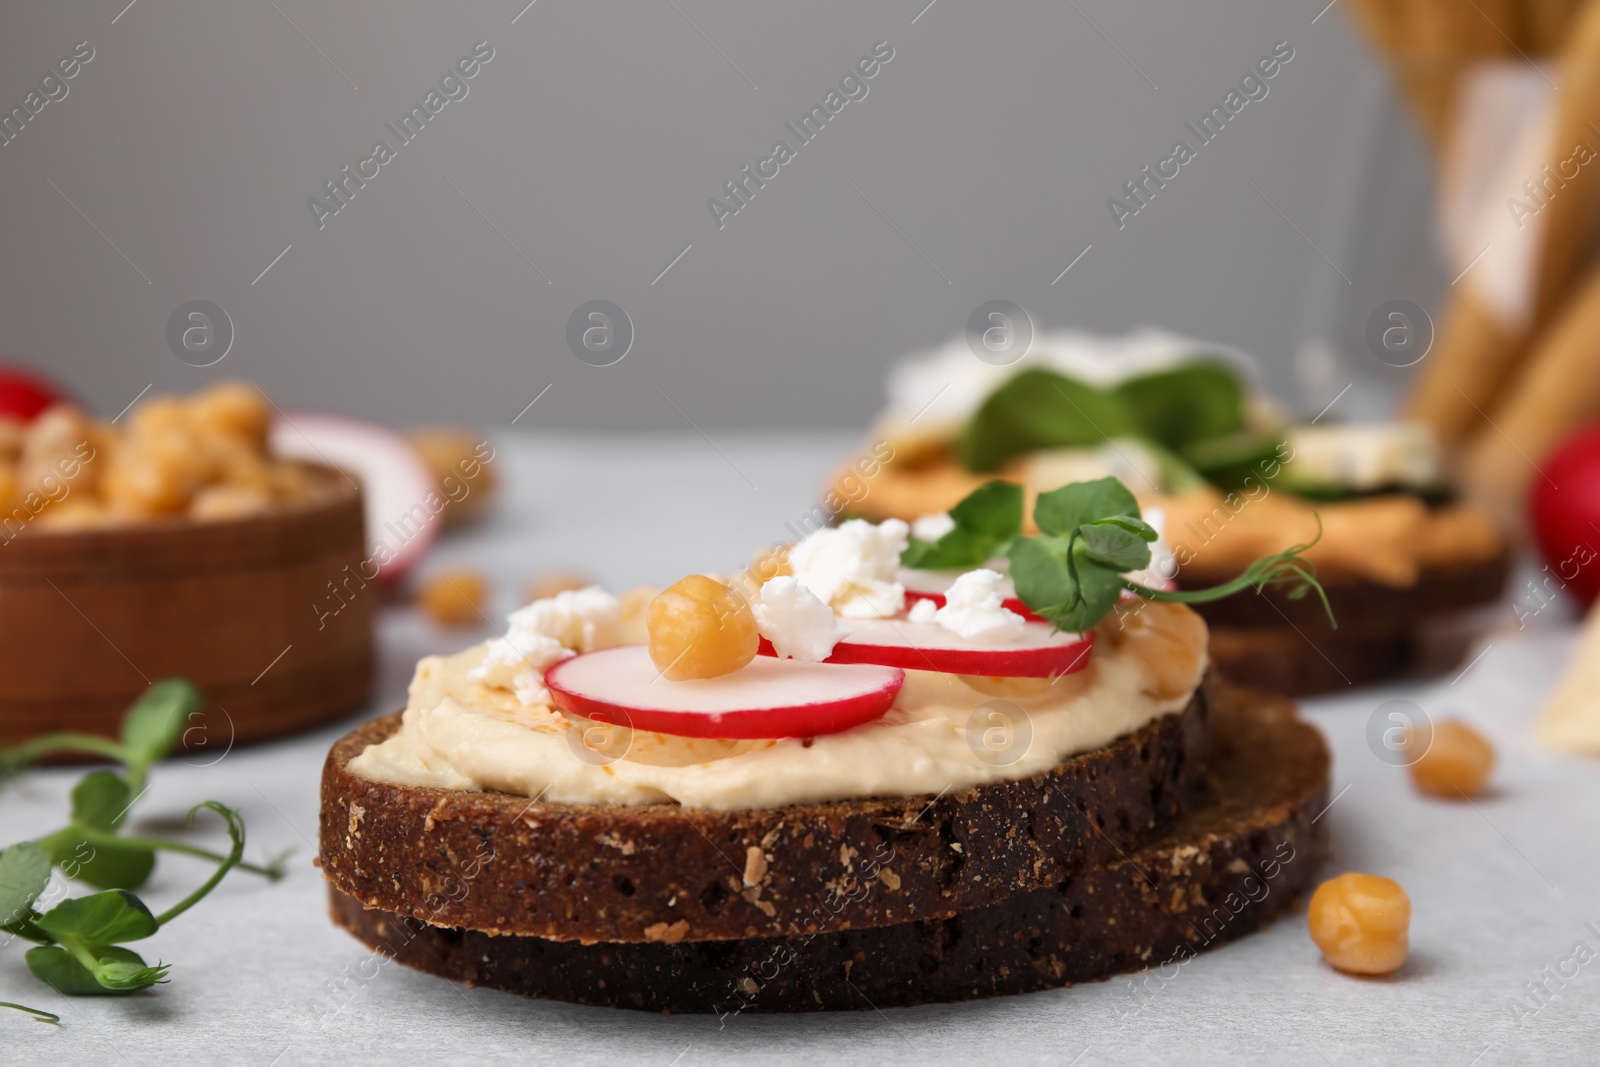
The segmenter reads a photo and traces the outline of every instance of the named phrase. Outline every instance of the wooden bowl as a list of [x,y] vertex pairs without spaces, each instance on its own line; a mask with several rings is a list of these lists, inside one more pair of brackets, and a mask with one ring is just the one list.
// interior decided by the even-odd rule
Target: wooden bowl
[[348,478],[326,467],[304,465],[318,491],[307,503],[237,520],[203,522],[182,518],[77,531],[15,530],[15,522],[0,525],[0,742],[10,744],[50,731],[69,730],[116,735],[124,709],[153,681],[180,675],[194,683],[206,697],[206,713],[185,736],[185,745],[221,752],[233,743],[285,734],[336,718],[368,700],[374,660],[372,620],[381,590],[361,575],[365,546],[361,489]]

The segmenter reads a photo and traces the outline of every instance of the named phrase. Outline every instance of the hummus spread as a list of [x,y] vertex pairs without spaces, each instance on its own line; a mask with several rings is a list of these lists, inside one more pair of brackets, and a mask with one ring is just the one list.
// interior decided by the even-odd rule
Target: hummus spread
[[1151,604],[1130,621],[1107,619],[1088,668],[1056,679],[972,679],[937,672],[909,671],[894,708],[881,719],[843,732],[808,739],[732,740],[686,738],[603,726],[541,704],[525,706],[513,691],[472,675],[487,653],[483,644],[453,655],[423,658],[416,669],[400,731],[351,760],[350,770],[370,779],[398,785],[459,790],[489,790],[559,802],[605,804],[675,802],[690,807],[727,810],[887,796],[931,794],[1033,775],[1184,708],[1206,669],[1205,628],[1188,609]]

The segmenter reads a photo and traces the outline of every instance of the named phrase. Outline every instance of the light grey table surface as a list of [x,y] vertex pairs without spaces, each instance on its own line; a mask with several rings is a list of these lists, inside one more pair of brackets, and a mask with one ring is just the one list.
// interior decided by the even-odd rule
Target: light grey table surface
[[[326,919],[323,880],[311,865],[322,755],[349,722],[282,743],[184,757],[157,769],[138,818],[169,823],[197,801],[215,797],[244,811],[253,856],[293,847],[292,873],[277,885],[236,873],[202,904],[141,947],[172,965],[171,983],[150,994],[118,999],[64,999],[31,980],[16,944],[0,949],[0,996],[60,1013],[59,1028],[0,1012],[0,1061],[23,1063],[592,1063],[669,1064],[860,1063],[879,1064],[1185,1062],[1437,1063],[1596,1062],[1600,1028],[1600,962],[1589,963],[1559,987],[1547,977],[1581,942],[1600,952],[1600,764],[1543,752],[1531,739],[1532,719],[1572,645],[1571,618],[1552,606],[1519,632],[1509,606],[1490,614],[1486,653],[1458,676],[1354,691],[1307,705],[1335,751],[1329,875],[1353,868],[1397,877],[1413,899],[1412,957],[1388,980],[1352,980],[1321,963],[1299,916],[1186,964],[1172,980],[1137,986],[1126,980],[964,1004],[803,1016],[671,1017],[533,1002],[485,989],[465,989],[393,964],[373,965],[370,954]],[[495,577],[502,612],[528,574],[553,565],[583,566],[614,588],[739,565],[811,507],[821,475],[854,442],[843,436],[596,439],[506,433],[499,438],[505,493],[492,521],[442,542],[425,567],[469,562]],[[1501,755],[1492,792],[1472,805],[1422,800],[1404,772],[1377,759],[1365,739],[1369,715],[1389,698],[1409,698],[1433,715],[1460,715],[1485,730]],[[411,664],[420,654],[467,645],[482,635],[438,630],[405,608],[382,615],[380,677],[370,715],[400,707]],[[73,771],[36,771],[0,793],[5,842],[40,834],[63,821]],[[144,894],[155,903],[173,901],[205,874],[200,864],[165,858]],[[1552,995],[1519,1023],[1512,1008],[1541,979]]]

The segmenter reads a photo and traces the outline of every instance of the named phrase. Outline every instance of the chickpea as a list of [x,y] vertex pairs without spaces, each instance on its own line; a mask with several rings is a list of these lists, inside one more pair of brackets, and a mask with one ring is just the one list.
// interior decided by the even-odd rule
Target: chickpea
[[131,438],[143,440],[173,433],[189,433],[190,425],[187,409],[183,401],[175,397],[155,396],[140,404],[130,413],[127,432]]
[[128,432],[104,470],[105,484],[101,490],[115,511],[131,517],[167,515],[185,511],[197,491],[217,477],[215,458],[204,446],[202,437],[196,433],[182,401],[159,396],[145,402],[131,414]]
[[204,455],[204,462],[212,481],[241,488],[249,488],[269,497],[273,494],[269,462],[263,455],[247,443],[235,437],[214,436],[200,439],[199,443]]
[[493,465],[480,459],[480,449],[485,443],[482,433],[439,425],[411,431],[411,441],[432,473],[441,493],[446,499],[445,517],[448,524],[467,522],[484,514],[493,497],[496,479]]
[[792,576],[793,570],[788,558],[789,545],[781,545],[758,552],[752,561],[748,573],[757,589],[771,579],[780,576]]
[[38,521],[41,528],[60,530],[81,530],[103,525],[109,520],[108,513],[96,502],[74,498],[64,500],[47,508],[40,513]]
[[1206,625],[1199,615],[1185,605],[1155,600],[1123,603],[1099,624],[1097,640],[1108,641],[1112,647],[1137,658],[1145,668],[1147,679],[1144,690],[1159,701],[1185,695],[1194,688],[1208,636]]
[[19,492],[37,490],[48,499],[57,497],[62,484],[85,492],[93,489],[98,471],[93,462],[95,427],[81,411],[68,405],[58,405],[44,411],[27,429],[18,466]]
[[15,463],[20,457],[25,446],[27,438],[27,425],[17,418],[7,415],[0,415],[0,460],[9,463]]
[[138,519],[179,513],[186,510],[200,484],[198,472],[180,453],[131,445],[119,449],[104,472],[101,490],[110,511],[123,518]]
[[306,469],[294,463],[277,463],[269,466],[267,472],[268,481],[274,498],[282,502],[293,503],[302,501],[312,496],[316,488],[316,483]]
[[1380,876],[1351,872],[1322,883],[1313,894],[1308,911],[1308,924],[1311,938],[1333,968],[1349,974],[1380,975],[1395,971],[1405,962],[1409,946],[1408,933],[1411,911],[1409,897],[1397,882]]
[[736,670],[750,662],[757,653],[760,638],[750,605],[729,587],[704,575],[690,575],[677,582],[652,599],[647,610],[649,656],[667,679],[680,680],[716,677]]
[[488,585],[482,576],[473,571],[462,569],[437,572],[421,584],[417,595],[418,603],[429,617],[438,624],[449,626],[460,626],[480,623],[484,620],[483,608],[488,598]]
[[54,405],[27,425],[0,416],[0,503],[7,508],[32,498],[31,511],[59,513],[43,526],[61,529],[184,515],[199,520],[219,520],[260,512],[280,502],[298,502],[313,495],[317,486],[309,472],[295,463],[275,460],[268,451],[271,405],[252,385],[230,382],[210,386],[191,398],[153,397],[139,404],[119,426],[91,419],[70,405]]
[[[1423,755],[1409,766],[1416,788],[1427,794],[1448,799],[1476,796],[1483,791],[1495,762],[1495,752],[1489,741],[1466,724],[1457,720],[1443,720],[1431,725],[1431,738]],[[1412,743],[1408,733],[1407,743]]]
[[187,406],[190,420],[196,429],[206,436],[232,437],[248,443],[256,450],[264,450],[271,421],[270,405],[258,389],[246,383],[227,381],[210,385],[190,399]]
[[195,496],[188,511],[190,517],[202,521],[217,521],[238,518],[261,513],[270,509],[272,502],[270,495],[263,489],[238,485],[220,484],[201,489]]

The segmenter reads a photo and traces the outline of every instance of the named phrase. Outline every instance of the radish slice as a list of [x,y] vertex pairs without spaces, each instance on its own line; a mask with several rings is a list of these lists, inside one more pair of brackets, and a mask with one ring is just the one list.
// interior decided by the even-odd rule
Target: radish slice
[[[853,633],[836,645],[826,664],[874,664],[899,668],[981,676],[1049,678],[1085,669],[1090,660],[1095,635],[1055,632],[1047,623],[1026,622],[1022,638],[1003,645],[977,645],[934,623],[918,623],[903,619],[852,619],[848,622]],[[772,646],[763,637],[759,650],[762,655],[775,656]]]
[[309,412],[297,412],[281,416],[271,428],[270,441],[273,451],[281,456],[334,466],[356,476],[362,485],[369,550],[380,581],[394,582],[424,557],[441,529],[445,501],[421,456],[405,436],[378,425],[334,415]]
[[[899,568],[895,580],[904,587],[907,607],[919,600],[930,600],[938,607],[945,607],[947,590],[965,572],[960,570],[923,570],[911,568]],[[1017,597],[1011,579],[1007,576],[1001,586],[1004,592],[1003,607],[1020,615],[1030,621],[1043,622],[1042,618],[1031,611],[1026,604]],[[1004,573],[1007,563],[1003,560],[991,560],[986,566]]]
[[803,737],[839,732],[880,717],[891,708],[904,680],[904,671],[887,666],[863,665],[841,666],[759,657],[736,671],[714,678],[674,681],[664,678],[642,644],[605,649],[564,659],[545,671],[544,681],[556,708],[605,723],[679,736],[733,739]]

